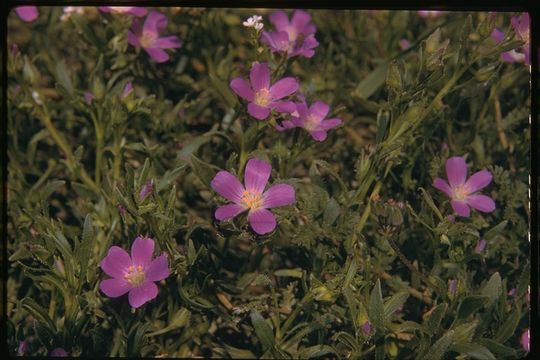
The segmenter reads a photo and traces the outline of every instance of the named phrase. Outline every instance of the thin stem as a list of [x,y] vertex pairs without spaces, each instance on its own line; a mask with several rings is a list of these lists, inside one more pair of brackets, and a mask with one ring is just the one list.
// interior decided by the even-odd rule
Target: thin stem
[[[407,290],[411,296],[412,296],[420,300],[429,305],[433,305],[433,301],[428,297],[424,295],[419,291],[411,287],[408,287]],[[392,276],[386,272],[382,272],[384,273],[381,273],[381,278],[387,281],[392,280]]]

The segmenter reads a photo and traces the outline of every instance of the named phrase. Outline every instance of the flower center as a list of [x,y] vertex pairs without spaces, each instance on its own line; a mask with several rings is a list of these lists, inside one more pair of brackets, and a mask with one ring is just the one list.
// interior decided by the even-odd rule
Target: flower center
[[306,120],[304,128],[308,131],[310,131],[314,130],[318,127],[319,123],[319,122],[313,115],[309,115]]
[[270,97],[270,93],[268,89],[264,88],[259,90],[255,93],[255,96],[254,103],[260,106],[267,106],[270,102],[271,101]]
[[140,43],[143,48],[148,48],[152,47],[153,44],[157,37],[155,33],[151,32],[144,32],[143,30],[143,33],[139,40]]
[[456,200],[463,200],[468,197],[468,196],[470,192],[469,188],[463,184],[453,188],[453,198]]
[[294,42],[297,38],[298,34],[295,27],[291,25],[289,25],[286,30],[289,36],[289,41]]
[[132,265],[128,267],[128,272],[124,275],[124,279],[131,285],[135,287],[140,286],[145,280],[145,273],[143,267],[140,265],[136,266],[136,267]]
[[241,202],[245,207],[253,210],[261,207],[263,202],[262,195],[253,191],[245,190],[247,191],[244,191],[241,198]]

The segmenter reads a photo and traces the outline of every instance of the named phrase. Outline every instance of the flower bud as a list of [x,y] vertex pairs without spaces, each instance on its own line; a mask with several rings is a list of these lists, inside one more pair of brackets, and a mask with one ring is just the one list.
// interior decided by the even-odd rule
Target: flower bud
[[29,82],[30,84],[35,85],[39,82],[40,76],[40,75],[36,67],[34,66],[32,62],[28,60],[27,56],[24,56],[23,76],[25,80]]
[[311,290],[311,292],[314,297],[315,301],[329,302],[333,301],[333,297],[334,297],[330,290],[326,287],[326,286],[322,285],[316,287]]

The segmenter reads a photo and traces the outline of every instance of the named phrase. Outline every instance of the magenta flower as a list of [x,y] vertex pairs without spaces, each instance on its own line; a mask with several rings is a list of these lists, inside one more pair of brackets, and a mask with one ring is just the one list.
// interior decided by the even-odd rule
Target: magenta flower
[[434,10],[433,11],[425,10],[421,10],[417,12],[419,16],[425,18],[434,18],[440,16],[442,13],[442,11],[438,11]]
[[132,244],[131,252],[131,256],[124,250],[117,246],[112,246],[109,250],[107,256],[102,260],[100,265],[103,271],[112,278],[104,280],[100,284],[100,288],[103,293],[112,298],[120,297],[128,292],[129,303],[133,308],[137,308],[156,297],[158,292],[158,288],[154,282],[162,280],[169,276],[169,272],[167,256],[165,253],[153,260],[154,244],[154,239],[138,236]]
[[531,351],[530,350],[530,329],[527,329],[522,333],[520,341],[523,349],[527,352]]
[[486,170],[479,171],[474,174],[467,180],[467,166],[465,160],[461,157],[450,157],[446,162],[446,171],[449,183],[439,177],[434,180],[433,186],[442,191],[451,198],[451,205],[454,210],[459,216],[466,217],[470,217],[470,207],[482,212],[491,212],[495,210],[495,203],[490,197],[475,193],[479,190],[489,185],[492,180],[492,176],[490,172]]
[[138,19],[134,19],[131,26],[130,31],[128,31],[128,43],[137,48],[143,48],[155,62],[162,63],[169,60],[169,56],[163,49],[179,48],[183,45],[177,36],[170,36],[160,37],[160,31],[166,28],[168,21],[165,15],[155,11],[151,11],[145,20],[144,25],[142,28]]
[[517,295],[517,289],[515,288],[513,288],[509,291],[508,291],[507,295],[511,297],[514,297],[514,299]]
[[480,239],[475,248],[475,253],[479,254],[483,252],[487,244],[486,240],[482,239]]
[[[517,50],[513,49],[512,50],[501,53],[501,60],[508,63],[523,62],[525,59],[525,55],[516,51]],[[491,34],[491,38],[497,43],[499,43],[503,41],[505,37],[505,35],[501,30],[497,28],[493,30]]]
[[235,93],[242,98],[248,101],[248,113],[255,118],[259,120],[265,120],[269,115],[271,110],[275,110],[279,112],[284,112],[291,111],[294,107],[294,103],[287,101],[277,101],[292,94],[297,91],[299,84],[297,80],[292,77],[288,77],[281,79],[272,85],[270,85],[270,72],[267,63],[254,63],[250,71],[250,83],[240,77],[235,78],[230,82],[230,86]]
[[320,142],[324,141],[327,137],[327,131],[338,126],[342,123],[342,120],[337,118],[325,119],[329,111],[329,107],[326,103],[319,101],[314,102],[309,109],[304,97],[300,95],[301,102],[296,104],[296,111],[291,113],[291,118],[282,122],[281,125],[277,125],[276,130],[281,131],[298,127],[302,128],[309,132],[313,139]]
[[309,58],[313,56],[315,52],[314,50],[319,44],[314,35],[316,31],[316,27],[310,23],[312,17],[305,11],[297,9],[294,13],[290,22],[286,13],[282,11],[276,11],[269,16],[269,20],[273,24],[277,31],[275,32],[263,32],[261,41],[269,46],[272,52],[278,52],[286,54],[288,58],[300,55]]
[[17,356],[25,356],[26,353],[28,349],[28,342],[25,338],[25,340],[19,342],[19,345],[17,351]]
[[524,41],[523,50],[524,57],[524,61],[525,65],[530,65],[530,18],[528,13],[523,13],[518,17],[511,17],[511,24],[520,40]]
[[402,50],[405,50],[409,48],[410,46],[410,42],[406,39],[402,39],[399,41],[399,45]]
[[128,96],[132,93],[133,89],[131,81],[125,85],[125,86],[122,93],[122,98],[126,98]]
[[102,12],[109,13],[130,14],[139,17],[145,16],[148,12],[146,8],[142,7],[135,7],[113,6],[101,6],[97,8]]
[[51,357],[68,357],[69,355],[66,351],[66,350],[60,347],[53,349],[50,354]]
[[85,102],[89,105],[91,105],[94,98],[94,96],[91,92],[87,91],[84,92],[84,96]]
[[362,328],[362,330],[365,336],[369,336],[371,332],[372,328],[371,323],[369,320],[367,320],[363,323]]
[[233,203],[222,206],[217,209],[215,213],[215,218],[220,221],[228,220],[233,218],[244,211],[249,210],[247,217],[248,221],[255,232],[261,235],[268,233],[274,230],[276,226],[276,220],[273,214],[268,209],[290,205],[295,202],[295,190],[291,185],[285,184],[277,184],[270,187],[264,191],[271,172],[271,165],[265,161],[253,158],[247,162],[244,179],[245,188],[234,175],[226,171],[219,171],[214,178],[211,183],[212,188],[219,194]]
[[15,11],[18,17],[22,20],[26,22],[31,22],[35,21],[38,17],[39,15],[38,10],[36,6],[20,6],[15,8]]
[[457,288],[457,280],[453,279],[451,279],[448,284],[448,292],[450,296],[454,296],[456,294]]

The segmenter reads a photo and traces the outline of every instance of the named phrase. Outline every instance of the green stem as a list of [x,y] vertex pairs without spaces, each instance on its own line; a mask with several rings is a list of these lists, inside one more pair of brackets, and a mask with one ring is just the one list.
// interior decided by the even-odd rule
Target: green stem
[[39,119],[46,128],[53,139],[64,154],[65,154],[68,168],[71,172],[78,174],[82,182],[89,188],[97,194],[100,194],[100,190],[99,188],[88,174],[83,167],[78,166],[72,151],[67,142],[62,135],[56,128],[53,124],[51,119],[46,108],[39,112]]
[[403,263],[410,271],[415,273],[417,275],[429,286],[434,289],[436,288],[434,284],[429,280],[429,278],[422,273],[416,268],[413,265],[406,257],[401,251],[395,242],[388,236],[386,238],[388,242],[397,255]]
[[95,178],[94,180],[97,186],[99,187],[101,183],[101,173],[103,157],[104,145],[103,133],[96,131],[96,153],[95,174]]
[[310,294],[312,293],[307,293],[302,299],[298,305],[293,311],[281,328],[281,332],[286,335],[287,331],[294,321],[304,306],[305,305],[310,302],[313,298],[314,297]]

